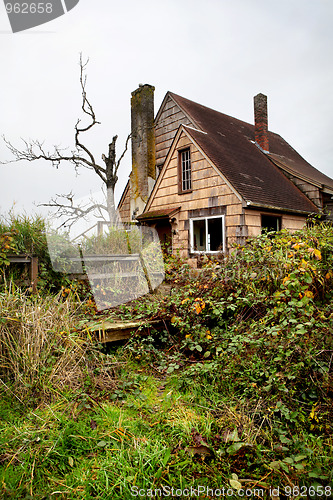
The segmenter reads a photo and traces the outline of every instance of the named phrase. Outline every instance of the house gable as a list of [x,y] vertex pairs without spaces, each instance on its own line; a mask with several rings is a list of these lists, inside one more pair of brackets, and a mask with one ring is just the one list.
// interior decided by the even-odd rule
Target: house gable
[[[181,208],[173,217],[174,240],[172,246],[188,253],[189,239],[190,219],[195,217],[216,216],[225,216],[226,236],[227,247],[231,245],[231,240],[235,238],[243,208],[242,198],[224,178],[222,174],[203,152],[190,135],[188,127],[180,126],[165,161],[163,168],[147,203],[145,213],[152,213],[157,210],[161,211],[174,208]],[[190,148],[191,164],[192,188],[190,192],[179,193],[179,178],[178,155],[185,148]]]
[[[162,189],[172,186],[172,193],[179,196],[178,201],[182,201],[188,198],[195,199],[200,199],[200,195],[197,190],[210,187],[204,183],[200,182],[197,176],[198,169],[194,168],[196,162],[200,155],[205,164],[205,168],[212,169],[206,174],[200,174],[201,179],[206,179],[207,184],[212,177],[221,178],[222,183],[228,186],[230,193],[232,192],[237,198],[239,202],[244,203],[245,201],[237,191],[228,181],[223,174],[209,158],[194,139],[191,134],[192,130],[202,135],[207,133],[195,129],[189,126],[181,125],[176,134],[169,150],[159,177],[156,182],[146,205],[145,212],[149,211],[156,203],[153,199],[161,197],[160,193]],[[179,194],[178,183],[179,185],[178,170],[178,151],[191,147],[191,157],[193,181],[193,185],[191,193],[185,193]]]

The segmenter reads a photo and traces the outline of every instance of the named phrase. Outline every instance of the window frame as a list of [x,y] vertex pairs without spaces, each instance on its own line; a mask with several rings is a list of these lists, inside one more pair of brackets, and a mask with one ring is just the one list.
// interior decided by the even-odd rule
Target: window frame
[[[225,215],[221,214],[220,215],[208,216],[194,217],[189,219],[190,224],[189,225],[189,231],[190,253],[193,254],[214,254],[225,253],[226,246],[225,221]],[[221,218],[222,230],[222,250],[213,251],[211,250],[207,250],[208,242],[208,224],[207,220],[215,219],[217,218]],[[205,220],[205,232],[206,250],[194,250],[194,230],[193,225],[194,221],[198,221],[199,220]]]
[[[193,183],[192,174],[192,168],[191,149],[189,146],[178,151],[178,193],[181,194],[191,193],[193,189],[192,187]],[[183,178],[183,154],[188,152],[189,154],[189,163],[190,167],[189,169],[190,175],[189,180],[185,181]],[[190,188],[186,189],[183,189],[183,186],[184,182],[189,182]]]

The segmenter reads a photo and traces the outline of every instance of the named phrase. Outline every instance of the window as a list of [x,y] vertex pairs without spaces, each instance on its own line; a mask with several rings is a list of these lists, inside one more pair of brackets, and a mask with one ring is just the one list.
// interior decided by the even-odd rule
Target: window
[[192,190],[191,164],[190,149],[185,149],[187,150],[180,151],[179,156],[179,192],[187,192]]
[[224,216],[216,216],[214,217],[206,218],[190,219],[190,240],[191,252],[223,252],[225,248],[224,239]]
[[261,224],[262,232],[280,231],[281,227],[281,217],[261,214]]

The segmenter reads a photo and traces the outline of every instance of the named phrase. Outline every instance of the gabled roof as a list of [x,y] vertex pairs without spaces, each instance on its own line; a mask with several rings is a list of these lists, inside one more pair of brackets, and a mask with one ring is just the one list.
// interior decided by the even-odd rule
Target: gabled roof
[[333,189],[333,180],[321,173],[307,162],[281,137],[277,134],[268,132],[270,154],[268,155],[261,151],[255,143],[254,125],[239,120],[169,92],[168,94],[191,120],[199,130],[207,132],[204,134],[189,127],[185,129],[210,159],[249,205],[306,213],[318,212],[318,208],[284,175],[278,167],[283,168],[282,164],[294,172],[310,180],[314,185],[327,186]]

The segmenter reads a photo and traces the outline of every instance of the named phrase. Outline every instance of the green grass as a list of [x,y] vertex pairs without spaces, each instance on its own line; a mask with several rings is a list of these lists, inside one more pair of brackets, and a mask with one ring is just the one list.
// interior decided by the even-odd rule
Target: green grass
[[223,482],[227,487],[228,483],[225,466],[220,459],[203,460],[202,456],[193,457],[186,448],[192,444],[191,431],[193,427],[209,439],[211,432],[211,419],[205,410],[193,408],[184,397],[174,389],[167,387],[160,393],[158,387],[161,381],[148,377],[141,393],[148,399],[129,396],[124,403],[107,403],[87,405],[83,410],[72,400],[63,399],[55,404],[46,405],[32,414],[28,412],[20,420],[13,416],[11,423],[1,425],[1,460],[7,462],[2,471],[2,498],[26,498],[28,494],[36,498],[43,498],[48,495],[57,494],[61,498],[130,498],[133,485],[142,489],[169,487],[184,488],[189,485],[206,485],[218,487]]
[[270,487],[288,483],[308,485],[330,484],[328,471],[331,465],[329,450],[333,439],[295,429],[291,433],[274,429],[274,416],[263,422],[260,416],[260,401],[243,403],[236,399],[232,401],[219,398],[212,388],[197,386],[196,390],[179,390],[178,376],[174,375],[161,379],[152,375],[143,375],[141,366],[129,363],[120,377],[120,382],[131,379],[131,384],[120,397],[110,401],[114,392],[101,398],[84,393],[62,394],[54,402],[44,403],[33,411],[18,402],[15,408],[11,408],[12,393],[2,394],[0,425],[1,498],[64,498],[69,499],[84,498],[119,499],[128,498],[139,489],[173,489],[204,486],[215,489],[223,487],[230,488],[230,481],[236,475],[242,485],[251,488],[259,484],[267,494]]

